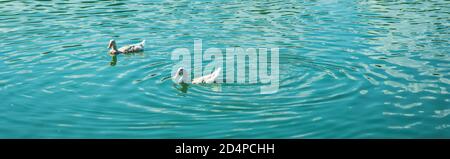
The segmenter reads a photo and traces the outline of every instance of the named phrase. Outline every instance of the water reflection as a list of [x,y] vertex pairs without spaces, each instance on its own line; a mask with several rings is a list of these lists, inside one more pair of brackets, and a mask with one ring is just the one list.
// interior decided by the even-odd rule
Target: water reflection
[[111,66],[115,66],[117,63],[117,55],[113,55],[111,56],[112,58],[110,64]]
[[175,88],[176,89],[183,93],[187,93],[189,86],[189,85],[185,83],[181,83],[179,84],[175,84],[173,85]]
[[111,57],[110,65],[113,66],[115,66],[117,63],[117,57],[120,56],[130,57],[137,56],[145,56],[144,51],[140,51],[142,52],[129,53],[125,54],[110,54],[109,52],[109,54]]
[[[187,93],[189,88],[193,87],[197,87],[199,89],[204,89],[204,91],[222,92],[222,84],[215,83],[211,84],[198,84],[192,85],[194,84],[188,84],[184,83],[176,84],[174,82],[173,86],[175,89],[183,93]],[[200,90],[195,90],[198,91]],[[235,86],[237,86],[236,84]]]

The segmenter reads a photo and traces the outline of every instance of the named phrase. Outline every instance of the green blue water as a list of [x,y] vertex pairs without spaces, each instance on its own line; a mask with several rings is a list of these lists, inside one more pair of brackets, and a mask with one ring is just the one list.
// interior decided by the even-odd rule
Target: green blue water
[[[267,1],[164,1],[90,1],[86,0],[54,1],[18,1],[0,0],[0,138],[450,138],[450,2],[445,0],[425,1],[414,1],[404,0],[395,2],[363,0]],[[182,91],[170,79],[172,67],[177,61],[171,61],[171,52],[177,48],[188,48],[192,50],[195,38],[203,40],[203,48],[252,47],[279,47],[280,85],[278,92],[271,94],[260,94],[259,84],[222,84],[219,88],[190,85],[187,91]],[[114,60],[108,53],[107,45],[110,39],[115,39],[119,47],[146,39],[145,52],[131,55],[120,55]]]

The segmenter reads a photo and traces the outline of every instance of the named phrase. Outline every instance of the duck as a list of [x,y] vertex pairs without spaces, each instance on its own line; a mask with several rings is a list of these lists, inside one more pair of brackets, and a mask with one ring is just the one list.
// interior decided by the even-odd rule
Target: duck
[[173,81],[179,84],[189,84],[187,83],[196,84],[207,84],[216,83],[221,71],[221,68],[218,68],[210,74],[200,77],[196,78],[191,81],[190,82],[189,75],[185,68],[181,67],[180,67],[176,72],[173,77]]
[[110,49],[109,53],[113,55],[121,54],[134,53],[144,51],[145,41],[144,39],[142,42],[136,44],[124,46],[118,49],[117,48],[116,43],[114,39],[113,39],[111,40],[110,41],[108,47]]

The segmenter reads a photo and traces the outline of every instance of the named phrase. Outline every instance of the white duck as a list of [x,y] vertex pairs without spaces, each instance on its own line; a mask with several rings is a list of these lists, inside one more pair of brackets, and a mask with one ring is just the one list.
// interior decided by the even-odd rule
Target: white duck
[[108,48],[110,48],[110,54],[115,55],[123,53],[126,54],[128,53],[132,53],[144,51],[145,40],[144,39],[141,43],[125,46],[118,49],[117,48],[116,43],[114,39],[111,39],[109,43]]
[[182,83],[189,84],[187,83],[198,84],[207,84],[216,83],[218,78],[221,71],[221,68],[218,68],[213,72],[211,74],[196,78],[191,81],[190,81],[189,77],[189,73],[182,67],[180,67],[176,72],[172,78],[176,83]]

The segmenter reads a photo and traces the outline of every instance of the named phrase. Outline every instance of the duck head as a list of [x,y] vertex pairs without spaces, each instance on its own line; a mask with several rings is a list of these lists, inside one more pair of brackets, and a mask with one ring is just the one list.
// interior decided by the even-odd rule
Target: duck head
[[109,41],[108,48],[109,48],[112,49],[110,48],[115,49],[116,47],[116,43],[114,39],[113,39]]
[[173,81],[176,83],[188,83],[189,80],[188,77],[189,74],[185,68],[182,67],[178,68],[178,69],[173,76]]
[[110,41],[108,45],[109,50],[110,48],[110,55],[118,55],[116,54],[120,53],[117,49],[115,40],[113,39],[111,40]]

